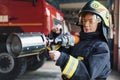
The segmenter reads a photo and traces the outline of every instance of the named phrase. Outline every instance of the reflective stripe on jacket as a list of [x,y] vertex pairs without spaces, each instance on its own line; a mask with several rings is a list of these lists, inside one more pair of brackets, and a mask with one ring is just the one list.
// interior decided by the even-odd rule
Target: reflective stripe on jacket
[[[92,42],[88,40],[89,41],[82,41],[78,44],[74,46],[74,47],[69,50],[71,51],[67,51],[67,54],[64,50],[64,53],[63,51],[60,57],[56,63],[56,65],[60,66],[62,71],[62,73],[65,78],[64,80],[106,80],[107,77],[111,70],[110,67],[110,54],[109,49],[107,43],[104,42],[99,40],[95,41],[93,40]],[[78,57],[80,58],[81,56],[81,59],[78,59]]]

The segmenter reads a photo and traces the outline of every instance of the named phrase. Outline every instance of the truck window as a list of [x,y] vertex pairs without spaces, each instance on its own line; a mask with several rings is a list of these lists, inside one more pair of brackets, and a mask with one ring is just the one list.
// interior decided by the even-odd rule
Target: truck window
[[53,20],[53,26],[54,26],[58,25],[63,26],[63,23],[59,20],[55,18]]
[[46,2],[47,2],[51,5],[60,10],[59,1],[57,0],[46,0]]

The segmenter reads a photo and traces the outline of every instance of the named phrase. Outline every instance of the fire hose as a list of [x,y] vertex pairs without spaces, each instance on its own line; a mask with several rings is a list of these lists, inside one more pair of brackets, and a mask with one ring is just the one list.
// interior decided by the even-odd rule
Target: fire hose
[[8,38],[6,42],[6,45],[8,53],[9,53],[13,56],[16,57],[26,55],[30,55],[35,54],[39,52],[41,52],[46,49],[46,47],[50,45],[57,44],[61,46],[67,47],[72,46],[74,46],[75,43],[79,41],[79,39],[78,39],[72,35],[70,34],[63,34],[54,39],[50,39],[43,34],[39,32],[33,32],[31,33],[12,33]]

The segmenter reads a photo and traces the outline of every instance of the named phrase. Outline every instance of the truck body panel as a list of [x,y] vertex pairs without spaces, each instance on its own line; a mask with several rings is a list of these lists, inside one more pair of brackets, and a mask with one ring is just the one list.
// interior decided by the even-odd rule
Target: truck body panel
[[19,27],[18,26],[25,32],[41,32],[46,34],[47,35],[49,34],[53,25],[53,18],[55,18],[61,21],[63,21],[63,14],[58,10],[49,4],[44,0],[35,0],[37,2],[34,5],[33,2],[34,0],[4,0],[0,1],[0,9],[4,10],[0,12],[0,26],[4,26],[8,27],[12,26],[16,27],[15,26]]

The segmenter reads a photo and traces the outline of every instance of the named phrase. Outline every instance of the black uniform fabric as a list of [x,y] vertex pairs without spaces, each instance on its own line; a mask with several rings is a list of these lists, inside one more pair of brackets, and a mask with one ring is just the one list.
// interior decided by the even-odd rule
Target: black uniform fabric
[[110,52],[108,46],[108,44],[99,37],[101,35],[97,32],[93,32],[89,33],[80,32],[80,42],[76,45],[75,46],[68,49],[61,49],[62,53],[59,59],[57,60],[56,65],[60,66],[62,71],[64,69],[68,61],[70,56],[68,55],[70,55],[76,58],[76,60],[78,56],[80,56],[84,57],[84,60],[79,60],[79,62],[76,70],[72,77],[69,79],[67,79],[63,74],[63,80],[106,80],[106,79],[108,76],[111,70],[110,67]]

